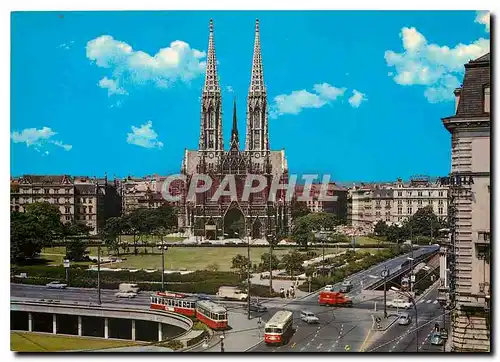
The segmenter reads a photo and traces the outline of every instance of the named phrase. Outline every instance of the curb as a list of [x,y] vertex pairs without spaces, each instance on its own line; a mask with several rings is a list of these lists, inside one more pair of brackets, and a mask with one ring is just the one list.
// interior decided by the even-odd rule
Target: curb
[[[373,322],[372,327],[372,331],[377,332],[383,332],[388,330],[398,319],[399,318],[396,318],[384,328],[378,329],[379,328],[374,328],[375,324],[375,320],[373,314],[372,316]],[[396,316],[397,317],[396,315],[392,314],[393,315],[389,315],[388,318],[392,316]]]
[[263,339],[259,341],[250,347],[244,350],[243,352],[247,352],[251,349],[255,347],[264,341],[264,339]]

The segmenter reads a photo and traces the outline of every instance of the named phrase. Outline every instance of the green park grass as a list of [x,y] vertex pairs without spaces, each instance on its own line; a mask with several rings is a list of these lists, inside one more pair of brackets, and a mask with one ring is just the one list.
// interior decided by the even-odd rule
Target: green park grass
[[51,352],[77,350],[90,350],[138,345],[139,343],[129,341],[107,340],[90,338],[74,337],[55,335],[42,334],[22,332],[11,332],[10,347],[11,351],[22,352]]
[[[209,265],[217,264],[220,271],[230,271],[233,257],[239,254],[247,256],[247,247],[171,247],[165,253],[165,268],[168,270],[177,270],[181,269],[192,270],[205,270]],[[152,248],[147,247],[148,254],[130,254],[120,255],[120,258],[124,259],[122,262],[104,266],[114,268],[145,269],[161,269],[161,255],[158,250],[154,249],[155,254],[152,254]],[[49,264],[55,264],[62,265],[65,248],[62,247],[43,248],[41,257],[47,260],[50,260]],[[261,263],[261,256],[270,250],[266,247],[251,247],[250,252],[250,257],[253,265]],[[273,249],[274,255],[281,257],[294,249],[277,247]],[[344,251],[347,249],[339,248],[325,248],[325,255]],[[357,252],[369,252],[374,253],[378,250],[375,248],[356,249]],[[318,257],[322,255],[324,249],[320,248],[309,248],[309,251],[315,251]],[[97,247],[88,248],[90,255],[97,255]],[[103,256],[107,256],[107,249],[103,247]],[[143,252],[145,247],[138,247],[139,251]],[[76,264],[88,265],[89,262]],[[133,252],[133,247],[130,247],[130,252]]]

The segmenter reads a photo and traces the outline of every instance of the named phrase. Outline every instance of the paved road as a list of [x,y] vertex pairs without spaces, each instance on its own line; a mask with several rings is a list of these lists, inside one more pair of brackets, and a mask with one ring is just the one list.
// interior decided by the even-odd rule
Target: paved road
[[[437,300],[438,292],[436,283],[417,303],[418,321],[419,327],[419,352],[443,352],[443,346],[435,346],[430,344],[430,337],[436,323],[442,324],[442,316],[443,310]],[[413,310],[407,312],[412,316],[412,323],[408,326],[401,326],[396,323],[393,325],[379,337],[373,345],[364,348],[367,351],[380,352],[416,352],[416,332],[415,315]]]

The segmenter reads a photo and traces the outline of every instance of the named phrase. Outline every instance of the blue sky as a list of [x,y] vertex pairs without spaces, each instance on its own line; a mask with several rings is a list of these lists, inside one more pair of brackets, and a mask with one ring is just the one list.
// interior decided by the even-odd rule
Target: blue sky
[[233,97],[237,99],[240,138],[245,134],[245,111],[252,59],[255,19],[260,18],[262,52],[270,113],[269,127],[271,149],[286,149],[290,173],[330,173],[333,179],[341,182],[391,180],[416,174],[443,175],[450,170],[450,136],[441,123],[441,118],[454,113],[453,89],[462,81],[464,63],[489,51],[489,14],[471,11],[362,12],[358,11],[287,12],[237,11],[215,12],[18,12],[12,14],[11,131],[11,175],[30,173],[117,176],[178,173],[185,148],[196,149],[199,137],[200,99],[208,41],[208,20],[214,19],[216,53],[223,100],[223,127],[226,148],[230,138]]

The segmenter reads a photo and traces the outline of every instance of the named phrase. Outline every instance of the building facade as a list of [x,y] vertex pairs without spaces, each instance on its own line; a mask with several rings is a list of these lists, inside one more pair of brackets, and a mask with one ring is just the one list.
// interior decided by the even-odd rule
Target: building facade
[[[284,151],[272,151],[270,147],[268,125],[267,91],[264,81],[259,24],[256,20],[253,58],[250,85],[247,100],[246,134],[243,151],[241,149],[236,114],[236,102],[234,103],[232,127],[229,150],[224,149],[223,134],[221,90],[219,84],[214,38],[213,23],[210,19],[206,74],[201,100],[201,116],[199,146],[197,150],[185,150],[181,173],[187,177],[180,208],[179,225],[188,234],[212,239],[226,236],[235,237],[251,236],[253,238],[264,238],[279,231],[287,231],[290,221],[289,204],[280,191],[271,202],[268,196],[272,182],[286,183],[288,178],[288,169]],[[252,193],[246,201],[242,196],[246,179],[250,174],[263,176],[266,181],[263,190],[258,193]],[[188,198],[188,192],[191,182],[197,182],[196,174],[209,175],[213,186],[207,191]],[[219,185],[223,183],[227,175],[234,177],[237,197],[223,196],[217,199],[213,198]]]
[[26,211],[26,205],[37,202],[46,202],[57,206],[61,214],[61,223],[83,223],[91,228],[91,234],[97,234],[103,226],[106,219],[113,216],[119,216],[121,212],[121,205],[117,181],[109,183],[107,178],[99,179],[84,176],[54,175],[26,175],[11,180],[11,210],[22,212]]
[[448,294],[450,305],[455,311],[452,320],[452,351],[490,351],[490,345],[490,251],[490,212],[491,208],[490,179],[490,132],[491,128],[490,113],[490,53],[466,64],[463,84],[461,88],[455,90],[456,102],[454,115],[443,119],[443,125],[451,134],[451,173],[448,178],[450,186],[450,243],[443,245],[443,254],[448,256],[447,264],[451,276],[442,275],[441,291]]
[[[347,201],[348,189],[331,181],[328,185],[326,195],[336,197],[336,200],[321,200],[320,196],[321,194],[321,189],[323,185],[319,184],[312,184],[309,195],[310,200],[304,201],[311,212],[322,212],[331,213],[342,219],[347,219]],[[302,196],[304,191],[304,185],[295,185],[295,195],[298,197]]]
[[416,176],[411,178],[409,182],[404,182],[400,179],[393,183],[367,184],[355,185],[349,190],[348,203],[348,221],[354,229],[361,230],[365,233],[373,232],[373,228],[378,221],[383,221],[389,224],[399,224],[407,220],[419,210],[420,208],[431,205],[435,214],[442,219],[447,218],[448,187],[436,181],[431,181],[427,176]]

